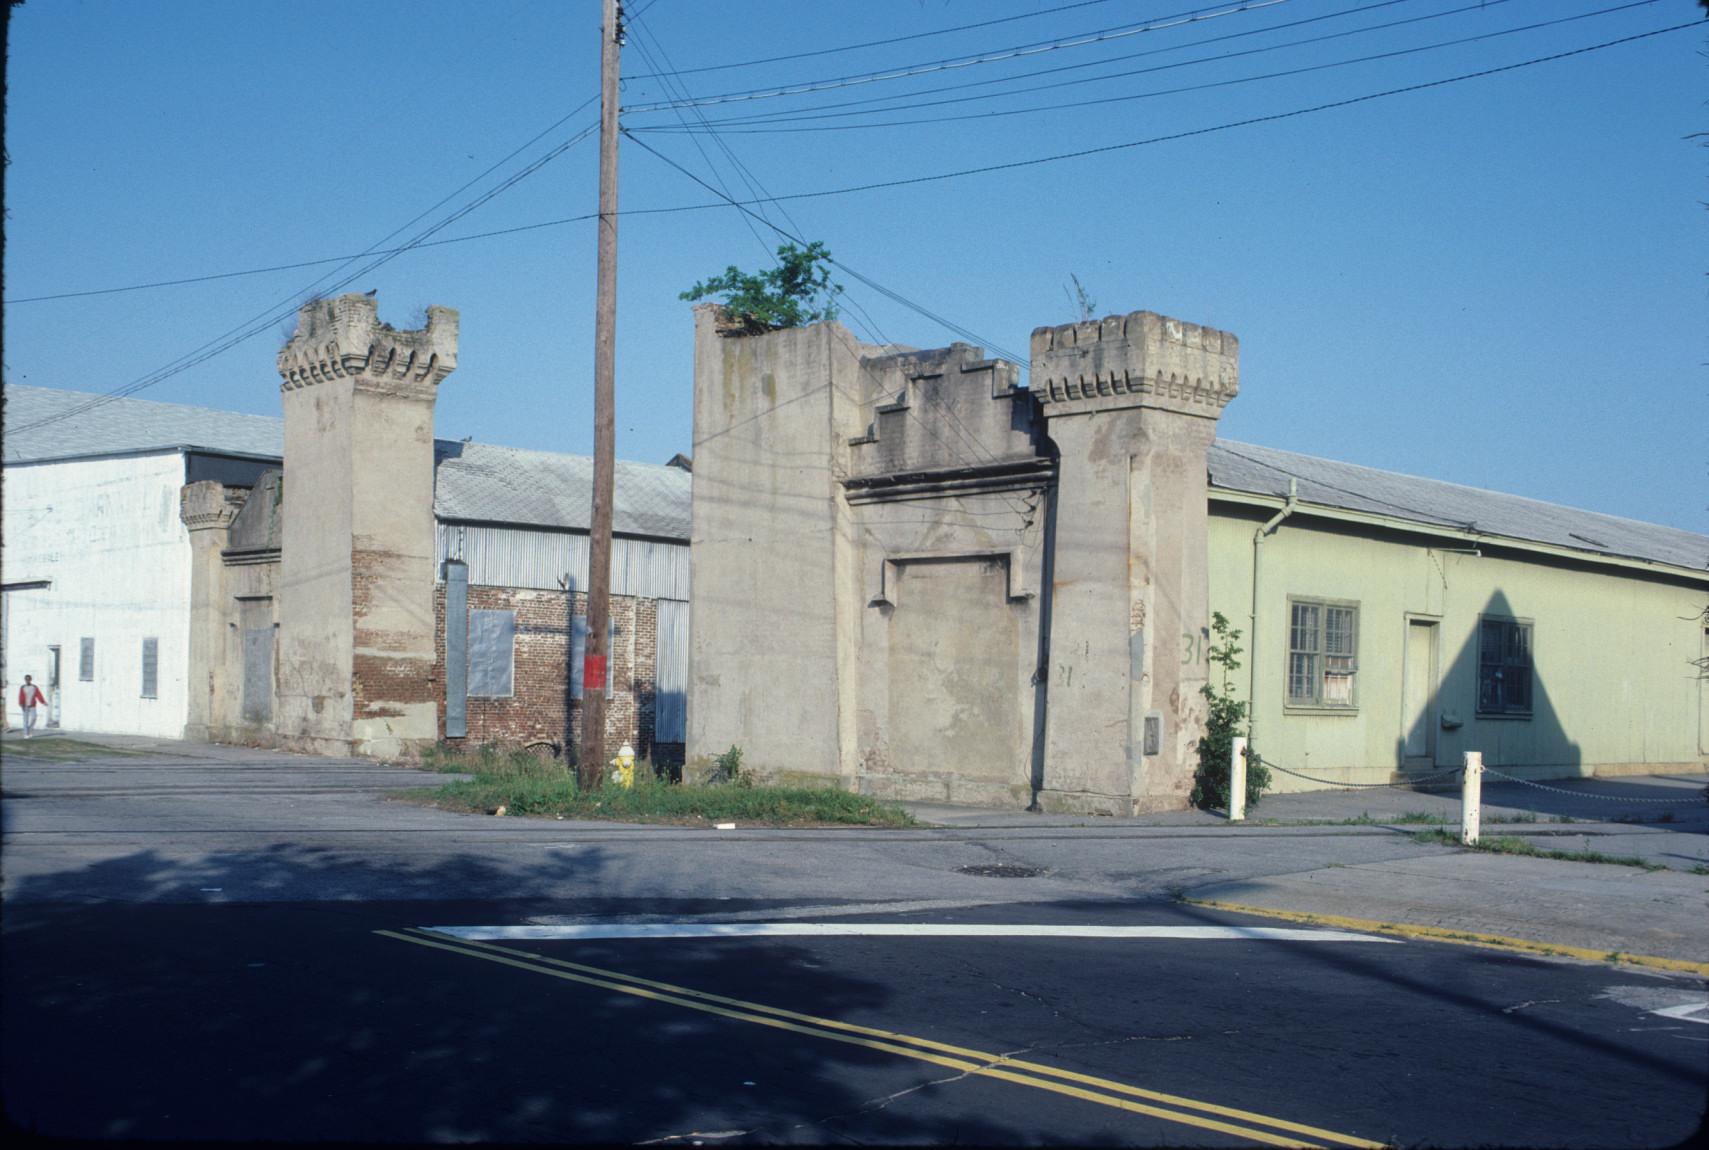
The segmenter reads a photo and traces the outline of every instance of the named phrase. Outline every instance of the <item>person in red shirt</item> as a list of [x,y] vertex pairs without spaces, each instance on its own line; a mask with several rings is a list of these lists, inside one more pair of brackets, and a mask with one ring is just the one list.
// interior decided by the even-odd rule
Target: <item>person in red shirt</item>
[[39,687],[34,684],[31,675],[25,675],[24,680],[19,692],[18,703],[23,717],[24,737],[28,740],[36,720],[38,705],[45,705],[47,701]]

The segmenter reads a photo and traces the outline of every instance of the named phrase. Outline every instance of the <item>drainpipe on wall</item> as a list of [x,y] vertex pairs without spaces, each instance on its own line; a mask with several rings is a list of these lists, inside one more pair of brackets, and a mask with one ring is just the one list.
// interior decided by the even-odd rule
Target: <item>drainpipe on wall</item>
[[1283,507],[1256,531],[1253,542],[1252,591],[1248,655],[1250,661],[1249,674],[1247,739],[1252,741],[1256,710],[1256,685],[1258,662],[1258,616],[1261,546],[1266,537],[1276,532],[1283,520],[1292,514],[1297,504],[1297,479],[1290,478],[1288,493]]

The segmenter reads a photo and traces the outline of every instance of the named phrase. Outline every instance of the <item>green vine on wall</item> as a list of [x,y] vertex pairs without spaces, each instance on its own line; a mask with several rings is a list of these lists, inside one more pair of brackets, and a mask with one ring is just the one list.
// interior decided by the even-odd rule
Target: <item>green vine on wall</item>
[[[1212,639],[1206,655],[1209,662],[1221,668],[1220,683],[1207,682],[1199,691],[1209,704],[1204,733],[1198,744],[1198,764],[1190,800],[1196,807],[1228,810],[1230,794],[1230,763],[1233,739],[1247,728],[1248,702],[1236,698],[1231,683],[1232,676],[1241,666],[1238,656],[1244,651],[1237,645],[1242,633],[1231,627],[1226,617],[1219,612],[1212,612]],[[1249,745],[1246,785],[1247,806],[1256,806],[1270,782],[1270,773]]]

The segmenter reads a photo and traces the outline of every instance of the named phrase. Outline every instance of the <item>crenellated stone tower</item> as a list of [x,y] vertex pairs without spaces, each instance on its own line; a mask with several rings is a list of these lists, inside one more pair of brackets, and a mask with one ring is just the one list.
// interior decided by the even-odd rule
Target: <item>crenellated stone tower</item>
[[431,306],[423,330],[401,331],[379,321],[374,298],[353,294],[306,304],[299,311],[297,331],[279,354],[287,459],[283,504],[276,729],[283,744],[321,752],[394,756],[435,738],[433,566],[435,535],[433,413],[438,386],[457,366],[458,312]]
[[688,737],[691,770],[736,744],[760,776],[834,784],[880,796],[1114,814],[1186,806],[1203,721],[1207,616],[1207,451],[1222,409],[1238,390],[1238,343],[1232,335],[1145,312],[1034,332],[1030,388],[1019,387],[1019,367],[965,345],[930,351],[861,345],[836,323],[757,335],[729,334],[707,307],[697,311],[692,645]]
[[1206,454],[1222,410],[1238,391],[1238,342],[1232,334],[1142,311],[1092,322],[1040,328],[1032,334],[1032,386],[1059,454],[1058,501],[1049,646],[1051,657],[1044,781],[1038,800],[1043,809],[1127,814],[1186,806],[1206,707],[1200,691],[1207,680],[1208,611]]

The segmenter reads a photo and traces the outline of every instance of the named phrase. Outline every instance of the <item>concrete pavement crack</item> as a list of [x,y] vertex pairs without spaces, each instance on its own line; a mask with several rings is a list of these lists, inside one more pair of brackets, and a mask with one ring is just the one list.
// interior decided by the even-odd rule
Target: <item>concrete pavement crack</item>
[[901,1090],[867,1100],[857,1105],[855,1109],[826,1117],[810,1123],[800,1123],[790,1128],[792,1131],[812,1127],[818,1127],[837,1122],[860,1117],[885,1109],[893,1102],[906,1096],[934,1086],[950,1084],[966,1079],[979,1071],[1001,1066],[1014,1059],[1032,1053],[1034,1048],[1029,1047],[1001,1053],[997,1057],[974,1068],[936,1079],[931,1079]]

